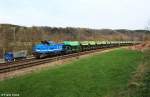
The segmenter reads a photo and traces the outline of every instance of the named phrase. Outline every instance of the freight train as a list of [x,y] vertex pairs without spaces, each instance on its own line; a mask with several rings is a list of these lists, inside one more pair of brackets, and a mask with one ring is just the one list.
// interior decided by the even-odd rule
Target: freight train
[[138,44],[141,42],[133,41],[65,41],[61,43],[57,43],[50,41],[43,41],[40,43],[36,44],[33,48],[33,54],[37,59],[42,58],[49,56],[53,56],[67,54],[78,52],[81,52],[91,50],[103,48],[108,48],[122,46],[128,46]]
[[[80,52],[91,50],[103,48],[108,48],[122,46],[128,46],[138,44],[141,42],[137,41],[65,41],[60,43],[56,43],[52,41],[41,41],[41,43],[38,43],[34,45],[32,50],[34,57],[38,59],[48,57],[52,57],[52,56],[68,54]],[[26,58],[27,56],[27,50],[20,50],[22,51],[12,52],[6,52],[4,55],[5,60],[6,62],[10,62],[14,61],[18,59]]]

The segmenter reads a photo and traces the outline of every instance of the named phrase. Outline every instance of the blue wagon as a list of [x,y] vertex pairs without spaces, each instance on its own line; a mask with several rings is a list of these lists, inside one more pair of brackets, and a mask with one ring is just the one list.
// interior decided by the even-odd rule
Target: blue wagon
[[15,59],[20,59],[28,57],[27,56],[27,50],[20,50],[22,51],[12,52],[6,52],[4,55],[5,61],[7,62],[11,62],[17,60]]

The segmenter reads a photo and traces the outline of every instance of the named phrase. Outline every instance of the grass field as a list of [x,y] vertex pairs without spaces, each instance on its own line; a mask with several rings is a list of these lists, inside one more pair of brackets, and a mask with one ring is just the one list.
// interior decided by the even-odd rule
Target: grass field
[[45,70],[35,73],[31,74],[27,74],[27,75],[3,81],[0,82],[0,94],[9,93],[19,93],[21,97],[115,97],[122,94],[127,88],[127,86],[128,82],[133,74],[132,72],[136,70],[137,66],[142,63],[140,63],[143,56],[141,52],[122,49],[118,50],[117,50],[97,55],[82,59],[80,59],[76,61],[58,68],[48,69],[50,70]]
[[[130,88],[128,89],[130,89],[129,94],[130,96],[129,97],[150,97],[150,50],[145,50],[143,54],[144,54],[142,62],[144,64],[140,65],[143,67],[140,69],[144,69],[144,73],[143,71],[141,71],[142,73],[136,76],[135,80],[133,82],[137,84],[134,84],[134,88],[133,86]],[[129,96],[125,96],[127,97]]]

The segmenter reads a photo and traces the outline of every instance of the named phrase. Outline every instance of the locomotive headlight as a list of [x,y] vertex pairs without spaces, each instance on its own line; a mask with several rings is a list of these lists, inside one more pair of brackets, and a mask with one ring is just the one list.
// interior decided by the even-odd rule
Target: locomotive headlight
[[35,51],[41,51],[40,48],[36,48]]

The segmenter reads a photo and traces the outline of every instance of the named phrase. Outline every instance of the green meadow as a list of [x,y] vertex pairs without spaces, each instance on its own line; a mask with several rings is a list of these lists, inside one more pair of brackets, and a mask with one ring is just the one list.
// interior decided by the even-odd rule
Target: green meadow
[[68,64],[63,64],[65,65],[56,68],[52,68],[44,70],[18,77],[1,81],[0,82],[0,94],[6,94],[15,93],[21,95],[18,97],[117,97],[120,95],[124,94],[124,91],[126,91],[128,86],[128,83],[137,67],[137,66],[141,64],[141,60],[143,59],[143,53],[137,51],[133,51],[124,49],[119,49],[117,50],[112,51],[105,53],[99,54],[77,60]]

